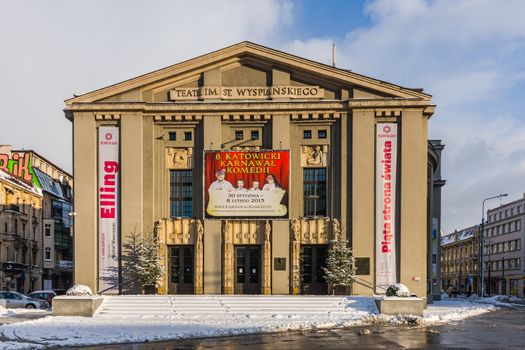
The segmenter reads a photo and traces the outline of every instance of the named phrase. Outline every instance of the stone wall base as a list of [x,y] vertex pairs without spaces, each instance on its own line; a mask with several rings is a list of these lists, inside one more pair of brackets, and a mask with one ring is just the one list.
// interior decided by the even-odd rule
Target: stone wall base
[[422,298],[410,297],[406,298],[396,297],[383,297],[379,298],[374,298],[379,311],[381,314],[390,315],[406,315],[423,316],[423,311],[426,307],[426,300]]
[[52,312],[53,316],[77,316],[92,317],[98,308],[102,303],[105,297],[99,296],[58,296],[53,299]]

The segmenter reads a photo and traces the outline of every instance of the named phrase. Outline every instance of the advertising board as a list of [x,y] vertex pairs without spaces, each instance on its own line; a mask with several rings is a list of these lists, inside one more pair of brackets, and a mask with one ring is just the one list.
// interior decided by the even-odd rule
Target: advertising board
[[205,217],[221,219],[232,218],[241,219],[258,218],[280,218],[284,219],[288,218],[288,213],[290,158],[288,150],[266,150],[262,151],[204,151],[204,203]]

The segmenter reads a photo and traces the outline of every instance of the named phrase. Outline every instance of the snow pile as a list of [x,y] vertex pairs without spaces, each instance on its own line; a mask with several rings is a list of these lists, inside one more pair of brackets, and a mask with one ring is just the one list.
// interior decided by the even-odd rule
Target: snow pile
[[386,295],[388,297],[408,297],[410,296],[410,292],[408,288],[404,285],[400,283],[399,283],[392,285],[387,288]]
[[476,295],[471,295],[467,300],[477,303],[493,305],[499,307],[513,308],[514,307],[521,307],[525,306],[525,299],[514,296],[500,295],[496,295],[489,297],[480,298]]
[[432,304],[429,304],[426,310],[424,310],[424,321],[425,325],[437,324],[460,320],[485,313],[497,309],[492,305],[480,304],[469,300],[453,299],[439,301],[437,301]]
[[80,284],[75,284],[75,285],[67,290],[66,295],[69,296],[92,296],[93,294],[90,288],[87,286]]

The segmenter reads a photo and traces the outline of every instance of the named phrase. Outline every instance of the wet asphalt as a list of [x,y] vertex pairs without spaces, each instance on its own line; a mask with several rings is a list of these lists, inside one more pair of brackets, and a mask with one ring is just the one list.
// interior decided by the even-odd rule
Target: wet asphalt
[[397,349],[525,349],[525,307],[516,309],[501,309],[464,320],[441,326],[419,327],[380,325],[342,329],[277,333],[246,336],[155,342],[135,344],[121,344],[92,347],[76,347],[70,349],[125,350],[165,350],[188,349],[247,349],[251,350],[268,349]]

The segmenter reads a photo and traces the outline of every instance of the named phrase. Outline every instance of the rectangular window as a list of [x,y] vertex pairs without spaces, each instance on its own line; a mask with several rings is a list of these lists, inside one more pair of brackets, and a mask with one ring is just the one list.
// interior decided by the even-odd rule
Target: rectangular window
[[318,138],[321,139],[326,139],[327,137],[327,130],[318,130]]
[[515,213],[514,214],[515,208],[514,207],[510,209],[510,214],[512,217]]
[[51,237],[51,225],[49,224],[45,224],[45,237]]
[[254,140],[259,140],[259,131],[257,130],[252,130],[251,133],[251,139]]
[[51,261],[51,248],[45,248],[44,259],[44,260],[49,261]]
[[239,130],[235,131],[235,140],[243,140],[244,136],[243,137],[243,132],[242,130]]
[[326,203],[326,168],[308,168],[304,170],[304,178],[303,182],[304,190],[304,216],[327,216]]
[[193,194],[193,186],[192,170],[170,170],[170,214],[172,218],[181,217],[193,217],[193,204],[192,200]]
[[176,132],[169,132],[169,140],[172,141],[176,141]]
[[184,140],[187,141],[191,141],[192,139],[192,133],[191,131],[189,132],[184,132]]
[[306,139],[310,139],[312,138],[312,134],[311,130],[304,130],[303,133],[303,138]]

